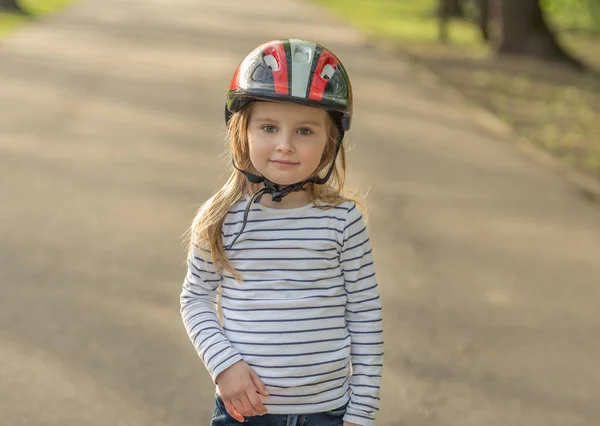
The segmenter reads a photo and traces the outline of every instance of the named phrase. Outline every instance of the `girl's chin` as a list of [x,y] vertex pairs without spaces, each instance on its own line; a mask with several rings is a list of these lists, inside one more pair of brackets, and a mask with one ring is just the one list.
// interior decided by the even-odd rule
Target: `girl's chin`
[[280,186],[281,187],[292,185],[301,181],[303,179],[293,181],[281,180],[280,181],[268,179],[272,182]]
[[298,175],[278,174],[263,174],[268,180],[272,182],[281,186],[293,185],[306,179],[306,178]]

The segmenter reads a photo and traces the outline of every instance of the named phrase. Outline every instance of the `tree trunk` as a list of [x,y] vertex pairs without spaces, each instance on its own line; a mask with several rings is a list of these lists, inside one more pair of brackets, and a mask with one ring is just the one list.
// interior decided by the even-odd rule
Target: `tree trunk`
[[477,4],[479,12],[479,17],[478,22],[480,29],[482,38],[484,42],[489,42],[490,38],[489,30],[490,16],[490,0],[477,0]]
[[0,0],[0,10],[2,10],[10,12],[23,14],[27,14],[27,12],[23,9],[21,7],[17,0]]
[[445,44],[449,42],[448,31],[448,26],[451,18],[456,17],[465,18],[464,8],[462,6],[461,0],[439,0],[438,5],[437,12],[439,27],[439,41]]
[[440,0],[439,3],[437,12],[438,16],[439,41],[444,44],[448,44],[448,25],[450,17],[449,13],[449,9],[447,7],[447,0]]
[[501,0],[500,10],[502,15],[500,24],[501,36],[496,51],[499,56],[508,55],[516,55],[531,56],[551,61],[563,63],[578,69],[585,69],[584,64],[567,53],[558,43],[554,34],[550,29],[544,17],[538,0]]
[[440,0],[438,4],[438,12],[439,16],[459,17],[461,18],[465,17],[465,14],[463,5],[462,0]]

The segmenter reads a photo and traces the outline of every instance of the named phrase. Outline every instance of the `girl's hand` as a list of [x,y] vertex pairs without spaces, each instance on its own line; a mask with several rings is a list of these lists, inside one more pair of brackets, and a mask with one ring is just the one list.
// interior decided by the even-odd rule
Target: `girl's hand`
[[239,361],[221,372],[216,379],[219,394],[222,398],[229,415],[239,422],[244,422],[244,416],[253,416],[266,414],[267,411],[258,395],[269,396],[264,384],[257,374],[248,364],[243,361]]
[[354,423],[347,422],[343,422],[343,426],[360,426]]

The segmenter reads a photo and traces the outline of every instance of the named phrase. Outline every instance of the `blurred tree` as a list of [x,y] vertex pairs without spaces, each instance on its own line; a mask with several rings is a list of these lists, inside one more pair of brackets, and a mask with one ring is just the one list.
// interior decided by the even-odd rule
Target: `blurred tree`
[[465,17],[464,6],[462,0],[439,0],[438,5],[438,13],[440,16],[445,15],[451,17]]
[[479,16],[478,23],[481,31],[482,39],[486,42],[488,42],[490,38],[489,33],[490,14],[490,10],[489,6],[490,0],[478,0],[477,3],[479,12]]
[[437,13],[439,17],[438,24],[439,22],[439,41],[445,44],[448,42],[448,24],[451,17],[450,7],[450,3],[456,3],[448,0],[439,0]]
[[[576,3],[587,8],[590,15],[595,11],[600,17],[600,0],[438,0],[437,13],[439,20],[439,40],[443,43],[447,43],[449,39],[448,32],[448,25],[451,19],[456,17],[467,18],[476,22],[480,29],[482,38],[486,42],[492,43],[498,56],[516,55],[531,56],[566,64],[578,69],[584,69],[585,65],[562,47],[559,43],[545,16],[545,10],[554,1],[559,2],[561,7],[572,10]],[[495,35],[489,34],[492,28]]]
[[[448,35],[448,24],[452,18],[458,18],[473,21],[480,27],[483,40],[486,42],[490,39],[488,30],[489,16],[488,0],[438,0],[438,4],[436,14],[438,18],[439,28],[439,40],[443,43],[447,43],[449,38]],[[600,1],[600,0],[589,0],[592,1]]]
[[20,4],[16,1],[18,0],[0,0],[0,10],[3,10],[15,13],[26,14],[28,13],[20,6]]
[[532,56],[544,59],[563,63],[578,69],[586,68],[583,63],[569,54],[558,42],[554,33],[551,29],[540,6],[540,0],[488,0],[494,3],[493,8],[499,19],[499,34],[495,43],[495,49],[498,56],[513,55],[519,55]]

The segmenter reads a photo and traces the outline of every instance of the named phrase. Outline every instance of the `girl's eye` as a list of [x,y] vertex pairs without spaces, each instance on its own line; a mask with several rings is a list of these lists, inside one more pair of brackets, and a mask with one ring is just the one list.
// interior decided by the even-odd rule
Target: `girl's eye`
[[302,129],[298,129],[297,132],[299,134],[307,136],[312,134],[313,133],[312,130],[311,130],[307,128],[300,128]]
[[276,130],[276,128],[274,126],[270,126],[266,125],[268,126],[263,126],[262,128],[265,132],[270,133],[277,131]]

